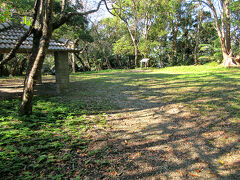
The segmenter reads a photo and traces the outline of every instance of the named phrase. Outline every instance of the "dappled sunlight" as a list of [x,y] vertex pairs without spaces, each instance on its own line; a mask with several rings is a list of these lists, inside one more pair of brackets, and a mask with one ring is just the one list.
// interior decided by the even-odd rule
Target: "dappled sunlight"
[[[180,112],[175,112],[174,117],[168,115],[164,113],[159,113],[157,120],[150,122],[148,121],[144,122],[145,118],[151,118],[153,114],[145,112],[144,118],[140,117],[143,121],[139,127],[138,121],[142,121],[137,117],[132,114],[140,114],[144,111],[135,111],[130,114],[124,115],[131,119],[131,122],[136,124],[133,128],[137,126],[139,130],[133,130],[129,124],[126,124],[129,121],[119,121],[121,129],[125,125],[125,131],[120,131],[120,135],[116,134],[117,131],[114,131],[114,136],[119,137],[128,143],[125,146],[127,152],[132,152],[128,155],[127,153],[125,158],[129,158],[138,167],[133,174],[129,172],[130,175],[121,178],[156,177],[168,176],[170,178],[183,177],[188,176],[205,178],[210,177],[219,177],[227,175],[226,172],[233,174],[238,172],[228,169],[223,171],[219,165],[215,163],[221,155],[225,154],[224,152],[227,147],[236,147],[237,141],[226,144],[222,147],[219,147],[211,143],[209,137],[213,138],[224,132],[222,131],[211,132],[212,125],[221,121],[212,118],[204,117],[200,120],[199,117],[183,119],[177,119],[181,117]],[[145,166],[151,167],[153,169],[139,175],[138,172],[143,172],[146,170]],[[199,123],[192,123],[195,120],[207,122],[199,127]],[[239,152],[237,152],[238,158],[240,158]],[[163,119],[168,119],[165,121],[161,120]],[[126,133],[130,136],[125,136]],[[118,126],[114,128],[119,128],[119,124]]]
[[[235,106],[238,108],[239,106],[235,99],[238,95],[239,88],[237,79],[233,77],[227,78],[233,75],[229,72],[224,75],[225,80],[221,81],[222,76],[216,74],[212,75],[208,73],[199,72],[199,74],[183,73],[166,73],[162,74],[160,70],[156,70],[142,73],[112,73],[104,80],[107,86],[112,92],[108,92],[108,96],[111,96],[111,102],[115,102],[119,109],[109,111],[107,118],[110,125],[111,138],[116,140],[111,141],[110,147],[107,151],[113,160],[119,161],[119,168],[114,170],[121,172],[121,179],[148,178],[154,177],[165,178],[184,178],[189,177],[202,178],[233,177],[237,176],[237,171],[229,167],[223,170],[218,162],[221,157],[231,154],[240,158],[239,151],[233,150],[237,147],[239,140],[239,135],[234,127],[236,124],[227,122],[233,114],[231,108]],[[232,131],[231,138],[221,135],[222,132],[229,132],[230,126]],[[124,164],[131,164],[131,168],[124,168]],[[228,108],[226,108],[226,98],[230,98],[227,104]],[[92,82],[91,78],[87,81]]]
[[[239,146],[239,118],[240,96],[239,78],[240,74],[233,70],[218,69],[219,72],[197,72],[204,67],[197,67],[189,73],[182,72],[172,73],[172,69],[165,69],[146,71],[133,71],[94,73],[87,73],[72,75],[69,92],[61,96],[39,98],[33,110],[38,112],[32,119],[40,118],[39,122],[34,120],[33,127],[22,120],[17,119],[17,116],[12,117],[2,126],[10,137],[18,136],[19,126],[26,127],[24,136],[19,136],[19,140],[27,140],[37,134],[42,138],[40,142],[46,142],[56,153],[52,152],[48,155],[50,160],[52,156],[61,158],[60,163],[56,159],[51,161],[55,167],[59,167],[63,173],[64,168],[63,163],[73,173],[79,174],[80,168],[82,177],[98,177],[122,179],[147,179],[158,178],[173,179],[196,178],[204,179],[233,178],[239,177],[239,161],[240,157]],[[35,165],[48,162],[45,156],[35,155],[35,160]],[[52,139],[52,142],[47,142],[47,139]],[[30,165],[26,168],[31,171]],[[35,138],[32,142],[36,145]],[[31,144],[25,146],[30,148]],[[51,122],[51,118],[56,119]]]

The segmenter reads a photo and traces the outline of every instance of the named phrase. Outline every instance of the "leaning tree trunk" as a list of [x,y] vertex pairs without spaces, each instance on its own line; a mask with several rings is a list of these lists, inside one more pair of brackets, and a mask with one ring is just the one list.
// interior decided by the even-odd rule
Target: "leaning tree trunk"
[[32,104],[34,89],[35,82],[34,79],[38,74],[39,67],[43,66],[42,65],[49,45],[50,39],[52,35],[52,9],[53,1],[51,0],[47,0],[46,8],[44,16],[43,28],[42,33],[42,37],[41,44],[36,57],[33,63],[33,65],[25,81],[24,86],[24,90],[22,100],[19,111],[20,115],[27,115],[32,113]]
[[84,71],[91,71],[91,69],[85,65],[81,57],[76,53],[74,53],[74,54],[80,62],[82,66]]
[[[26,81],[30,73],[33,66],[35,60],[38,54],[40,44],[40,40],[42,36],[42,34],[41,30],[35,30],[33,33],[33,43],[32,52],[29,58],[28,64],[27,67],[26,76],[25,81]],[[34,75],[34,79],[37,83],[37,81],[41,83],[40,80],[41,82],[41,75],[37,74],[40,73],[39,68],[38,66],[38,70],[35,76]]]
[[92,66],[91,65],[90,61],[88,57],[86,57],[87,62],[89,71],[91,71]]
[[20,115],[27,115],[32,113],[32,104],[34,89],[34,85],[36,84],[36,80],[35,82],[34,78],[37,74],[38,65],[39,66],[42,64],[45,57],[46,50],[48,46],[48,43],[46,38],[42,43],[35,60],[32,68],[25,81],[24,86],[24,90],[22,100],[20,107]]

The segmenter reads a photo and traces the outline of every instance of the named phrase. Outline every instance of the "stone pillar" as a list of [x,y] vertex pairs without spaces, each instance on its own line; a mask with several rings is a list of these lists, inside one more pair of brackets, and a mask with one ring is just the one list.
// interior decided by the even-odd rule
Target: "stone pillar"
[[55,62],[55,66],[56,80],[57,92],[58,94],[61,93],[67,92],[69,84],[69,73],[68,56],[68,52],[55,52],[54,54]]

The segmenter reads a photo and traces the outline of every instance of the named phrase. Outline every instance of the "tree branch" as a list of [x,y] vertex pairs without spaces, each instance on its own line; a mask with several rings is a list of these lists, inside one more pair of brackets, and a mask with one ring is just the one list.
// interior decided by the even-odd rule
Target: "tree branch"
[[71,18],[75,16],[84,16],[98,11],[101,5],[102,1],[105,2],[105,0],[101,0],[98,4],[97,8],[95,9],[84,12],[73,12],[65,13],[63,12],[60,17],[60,18],[57,22],[53,23],[53,30],[54,30],[60,27],[61,26]]
[[195,2],[199,3],[200,2],[204,4],[210,8],[212,11],[212,7],[206,2],[202,0],[196,0],[192,1]]
[[61,11],[62,14],[64,12],[66,8],[66,3],[67,5],[66,1],[68,0],[62,0]]
[[34,11],[33,20],[30,26],[28,31],[24,33],[24,34],[17,42],[14,47],[6,57],[6,58],[3,59],[0,63],[0,67],[2,66],[13,58],[15,57],[17,51],[23,42],[23,40],[24,42],[29,35],[30,37],[30,35],[34,29],[33,27],[34,27],[36,21],[39,8],[40,2],[40,0],[37,0],[35,3],[34,7]]
[[104,1],[104,3],[107,10],[111,15],[116,16],[116,15],[111,12],[105,0]]

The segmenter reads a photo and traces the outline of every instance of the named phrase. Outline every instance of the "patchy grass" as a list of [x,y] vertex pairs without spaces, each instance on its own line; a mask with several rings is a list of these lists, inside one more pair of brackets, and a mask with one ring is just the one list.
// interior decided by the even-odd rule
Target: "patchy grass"
[[[189,66],[171,67],[162,69],[136,70],[115,70],[85,73],[77,73],[71,76],[70,93],[60,96],[36,96],[34,102],[34,113],[29,117],[19,117],[17,113],[19,99],[1,100],[0,105],[0,173],[2,179],[32,179],[36,178],[49,179],[63,179],[91,177],[100,178],[105,177],[109,178],[120,176],[127,179],[154,177],[153,175],[162,172],[170,173],[180,171],[182,167],[174,165],[172,160],[169,166],[169,170],[148,171],[136,173],[133,169],[141,169],[137,162],[149,163],[153,166],[151,156],[158,157],[157,151],[143,150],[139,152],[140,147],[155,148],[150,146],[148,141],[160,138],[159,148],[166,141],[171,145],[176,134],[186,132],[183,125],[192,127],[199,135],[191,135],[192,143],[200,136],[205,143],[215,151],[219,150],[219,156],[209,156],[209,165],[214,169],[212,173],[221,172],[218,168],[227,165],[232,167],[232,173],[239,169],[238,162],[230,161],[231,157],[239,157],[239,141],[240,113],[240,70],[233,68],[227,69],[213,64],[199,66]],[[115,143],[105,143],[101,146],[93,143],[102,132],[110,138],[116,138]],[[164,124],[158,125],[155,118],[149,119],[147,112],[152,112],[151,117],[162,116],[158,119],[165,119],[172,125]],[[189,176],[198,177],[201,170],[204,175],[204,170],[188,166],[193,169]],[[220,153],[225,147],[233,148],[234,152],[228,151]],[[143,144],[130,147],[136,139]],[[135,154],[129,150],[124,150],[125,146],[129,146],[129,149],[137,149]],[[231,177],[226,168],[222,177]],[[99,127],[103,128],[93,134],[92,130]],[[186,160],[181,164],[186,164],[195,160]],[[172,147],[179,150],[182,145],[177,145]],[[169,161],[164,155],[165,160],[158,163],[165,163]],[[113,127],[114,131],[109,130],[109,122]],[[133,139],[123,139],[126,134]],[[128,156],[128,161],[120,158]],[[9,78],[1,78],[6,82]],[[116,120],[110,118],[111,113]],[[121,172],[117,166],[122,167]],[[89,144],[94,147],[89,149]],[[197,130],[198,126],[203,129]],[[146,120],[148,124],[143,125]],[[128,124],[123,126],[122,122]],[[198,125],[193,126],[192,122]],[[184,136],[180,134],[178,138]],[[186,112],[182,113],[185,108]],[[176,128],[174,123],[178,125]],[[101,141],[109,141],[104,139]],[[180,156],[178,151],[177,156]],[[200,177],[210,178],[205,176]]]
[[87,118],[87,114],[92,113],[92,109],[88,108],[85,103],[80,101],[72,102],[66,102],[64,98],[57,96],[59,97],[36,97],[33,110],[35,112],[29,117],[18,117],[18,110],[19,100],[5,100],[0,102],[0,136],[1,140],[0,145],[0,170],[1,178],[6,179],[21,179],[44,178],[58,179],[64,177],[73,177],[75,172],[81,170],[84,159],[84,154],[87,153],[86,146],[89,140],[89,135],[86,131],[94,125],[105,125],[106,121],[103,114],[96,115],[94,120]]

